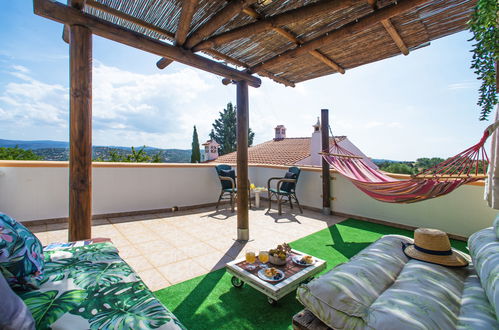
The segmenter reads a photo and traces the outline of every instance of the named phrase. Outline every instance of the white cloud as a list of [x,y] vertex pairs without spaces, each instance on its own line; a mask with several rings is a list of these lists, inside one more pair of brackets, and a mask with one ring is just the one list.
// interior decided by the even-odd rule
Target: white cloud
[[454,90],[471,89],[475,89],[478,87],[478,83],[475,81],[464,81],[466,82],[455,83],[449,84],[447,87],[448,90]]
[[4,92],[0,96],[0,106],[3,102],[3,109],[0,113],[0,119],[4,121],[8,121],[13,123],[17,126],[27,127],[33,125],[39,125],[41,124],[53,126],[64,127],[67,121],[67,88],[56,84],[48,84],[35,80],[28,75],[29,70],[22,66],[14,65],[9,73],[21,82],[11,82],[6,84]]

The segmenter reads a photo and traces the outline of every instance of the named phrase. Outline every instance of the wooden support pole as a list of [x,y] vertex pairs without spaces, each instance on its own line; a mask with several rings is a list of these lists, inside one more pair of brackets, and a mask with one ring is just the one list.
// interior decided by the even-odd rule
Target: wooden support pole
[[237,191],[237,240],[249,240],[249,206],[248,165],[248,141],[249,119],[249,106],[248,83],[245,81],[238,81],[237,84]]
[[35,14],[65,24],[86,26],[90,28],[93,34],[145,51],[174,60],[187,65],[234,80],[246,80],[251,87],[259,87],[261,83],[260,79],[251,75],[246,72],[236,70],[223,64],[195,54],[180,47],[173,46],[142,34],[84,13],[55,1],[47,0],[33,0]]
[[92,72],[92,34],[89,28],[79,25],[71,25],[70,30],[70,143],[69,168],[69,241],[83,240],[91,238],[92,196]]
[[[331,214],[330,185],[330,167],[328,162],[322,157],[322,186],[323,208],[323,214],[327,215]],[[328,109],[321,109],[321,129],[322,151],[324,153],[329,153],[329,126]]]
[[332,30],[301,45],[277,55],[271,58],[266,61],[251,68],[250,71],[255,73],[281,63],[285,63],[296,58],[301,55],[311,50],[321,48],[322,46],[329,45],[333,42],[354,35],[379,23],[382,21],[404,13],[430,1],[431,0],[400,0],[395,3],[382,8],[355,21],[347,24],[337,29]]

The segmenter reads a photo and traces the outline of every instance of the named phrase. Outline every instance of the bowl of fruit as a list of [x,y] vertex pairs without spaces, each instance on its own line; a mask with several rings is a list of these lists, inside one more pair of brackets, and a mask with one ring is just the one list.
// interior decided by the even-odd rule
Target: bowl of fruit
[[281,244],[283,245],[278,245],[277,248],[269,250],[269,262],[275,265],[284,265],[286,264],[286,260],[291,250],[290,246],[286,243]]

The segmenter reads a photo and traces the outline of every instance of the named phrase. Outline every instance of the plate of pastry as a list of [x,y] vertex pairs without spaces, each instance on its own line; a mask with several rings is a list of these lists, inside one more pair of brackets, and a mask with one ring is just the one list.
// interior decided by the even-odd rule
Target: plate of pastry
[[258,277],[262,279],[263,280],[271,282],[278,282],[284,279],[286,277],[285,276],[284,272],[280,270],[273,267],[268,267],[270,268],[261,269],[258,273]]
[[309,255],[305,255],[303,256],[294,256],[292,257],[292,261],[296,264],[302,266],[308,266],[312,265],[316,262],[315,258]]

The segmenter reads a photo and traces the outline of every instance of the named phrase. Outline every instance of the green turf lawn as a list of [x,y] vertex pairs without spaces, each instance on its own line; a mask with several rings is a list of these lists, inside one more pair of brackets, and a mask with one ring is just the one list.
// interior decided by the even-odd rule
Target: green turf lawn
[[[230,280],[232,276],[221,269],[210,273],[166,288],[155,292],[156,296],[169,310],[173,312],[188,329],[291,329],[292,316],[303,308],[292,293],[280,300],[277,306],[270,306],[265,295],[246,285],[239,289],[233,287]],[[384,235],[391,234],[398,234],[412,237],[414,232],[387,226],[353,219],[349,219],[291,243],[292,248],[328,261],[326,271],[341,263],[345,262],[365,247]],[[465,242],[450,240],[454,248],[467,252]]]

